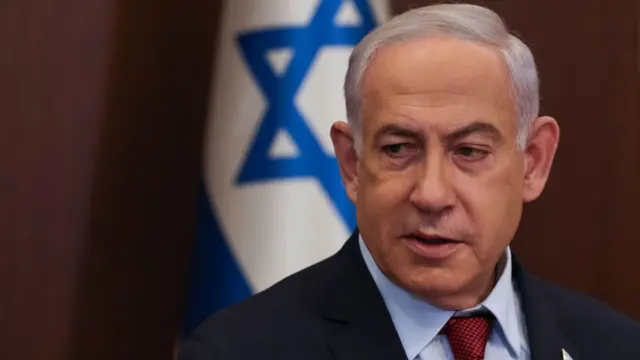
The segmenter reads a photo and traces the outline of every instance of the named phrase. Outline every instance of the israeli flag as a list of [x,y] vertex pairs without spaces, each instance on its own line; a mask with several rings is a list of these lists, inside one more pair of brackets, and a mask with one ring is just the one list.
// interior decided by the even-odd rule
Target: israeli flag
[[342,87],[350,53],[355,45],[377,24],[389,16],[387,0],[230,0],[223,5],[222,26],[217,45],[204,150],[203,184],[199,204],[197,237],[191,264],[187,311],[183,333],[188,333],[215,311],[265,289],[287,276],[333,254],[340,248],[355,226],[355,213],[343,187],[329,134],[331,123],[346,119]]

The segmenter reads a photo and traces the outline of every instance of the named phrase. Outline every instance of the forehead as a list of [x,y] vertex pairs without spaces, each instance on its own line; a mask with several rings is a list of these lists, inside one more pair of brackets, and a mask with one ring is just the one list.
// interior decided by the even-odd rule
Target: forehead
[[515,106],[511,95],[509,74],[503,58],[498,49],[450,37],[425,37],[386,46],[379,49],[366,72],[362,83],[364,112],[378,111],[386,107],[404,107],[408,111],[420,112],[427,109],[431,112],[453,112],[461,115],[466,112],[475,111],[493,112],[497,114],[475,114],[494,118],[503,117],[515,120]]

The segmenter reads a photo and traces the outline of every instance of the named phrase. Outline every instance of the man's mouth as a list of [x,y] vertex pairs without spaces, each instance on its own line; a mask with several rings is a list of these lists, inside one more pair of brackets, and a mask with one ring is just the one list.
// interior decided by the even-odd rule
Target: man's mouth
[[460,241],[453,239],[445,237],[434,235],[412,234],[411,233],[408,237],[412,239],[428,245],[438,245],[455,244],[460,243]]
[[438,235],[425,234],[421,233],[413,233],[406,236],[405,239],[408,240],[407,244],[409,249],[416,254],[425,259],[437,261],[441,261],[451,257],[454,254],[462,247],[458,246],[464,242],[455,239]]

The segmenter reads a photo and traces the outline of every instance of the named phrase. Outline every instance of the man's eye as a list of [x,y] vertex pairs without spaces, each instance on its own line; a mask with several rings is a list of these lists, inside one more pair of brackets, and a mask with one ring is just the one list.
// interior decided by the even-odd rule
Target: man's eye
[[415,147],[410,144],[406,143],[398,143],[394,144],[386,145],[382,147],[383,151],[388,155],[394,157],[400,157],[405,156],[414,152],[415,152]]
[[387,145],[382,148],[388,153],[395,154],[396,154],[400,152],[405,148],[406,144],[390,144],[392,145]]
[[456,154],[461,156],[467,159],[474,160],[476,160],[485,157],[489,152],[485,150],[470,146],[461,146],[456,149]]

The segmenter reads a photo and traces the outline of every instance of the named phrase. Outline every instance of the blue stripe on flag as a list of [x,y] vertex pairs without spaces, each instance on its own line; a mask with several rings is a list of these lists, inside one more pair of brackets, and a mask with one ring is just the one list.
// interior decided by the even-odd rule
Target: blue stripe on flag
[[184,337],[194,330],[200,323],[217,310],[246,298],[251,295],[251,291],[223,236],[216,217],[211,208],[211,203],[202,184],[199,196],[197,208],[197,230],[196,241],[191,260],[189,272],[189,281],[187,305],[182,332]]
[[[234,186],[257,185],[264,182],[308,178],[316,178],[349,232],[355,227],[355,209],[345,193],[335,157],[326,153],[295,103],[298,92],[322,48],[330,46],[354,46],[376,25],[372,10],[367,0],[351,0],[359,14],[359,24],[338,24],[335,20],[345,0],[323,0],[319,4],[310,21],[304,24],[282,26],[278,25],[247,29],[233,35],[240,53],[256,83],[267,101],[266,108],[245,158],[241,162]],[[196,243],[191,261],[187,308],[183,324],[183,335],[188,334],[205,319],[216,311],[250,296],[252,292],[232,254],[219,226],[203,183],[198,204],[198,223]],[[286,130],[300,151],[295,158],[274,158],[269,155],[269,151],[279,130]],[[294,51],[285,72],[277,75],[267,60],[268,52],[286,47]]]

